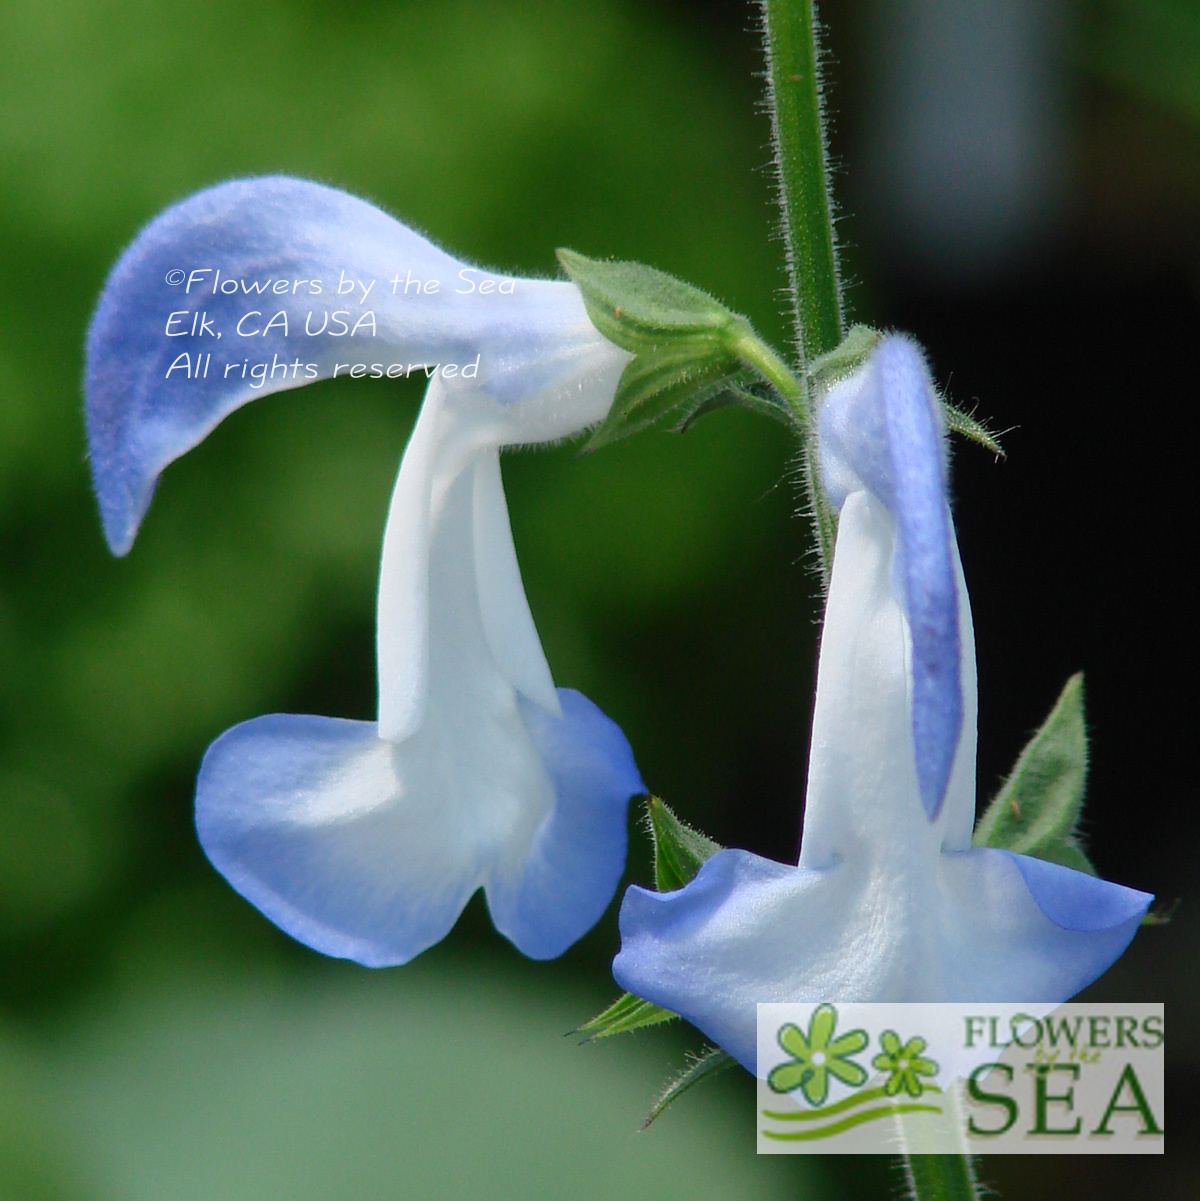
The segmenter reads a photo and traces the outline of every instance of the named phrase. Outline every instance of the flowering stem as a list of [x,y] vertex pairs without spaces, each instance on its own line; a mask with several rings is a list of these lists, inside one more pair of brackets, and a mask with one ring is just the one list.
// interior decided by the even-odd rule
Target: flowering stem
[[968,1153],[963,1111],[962,1084],[958,1080],[946,1093],[947,1113],[954,1136],[953,1145],[961,1148],[960,1153],[936,1155],[911,1153],[905,1119],[897,1118],[897,1130],[902,1151],[901,1162],[904,1172],[908,1201],[978,1201],[980,1193],[974,1170],[975,1161]]
[[802,467],[823,582],[828,585],[837,520],[819,483],[810,389],[804,370],[813,359],[837,347],[845,334],[828,177],[815,16],[813,0],[760,0],[767,69],[767,98],[771,119],[779,201],[786,247],[796,346],[801,366],[802,403],[802,436]]
[[975,1201],[979,1194],[971,1158],[967,1155],[917,1155],[907,1154],[902,1157],[906,1180],[912,1201]]
[[803,364],[835,348],[844,336],[842,307],[828,178],[815,17],[813,0],[762,0],[762,15],[767,68],[768,107],[771,115],[777,179],[792,296],[796,343]]

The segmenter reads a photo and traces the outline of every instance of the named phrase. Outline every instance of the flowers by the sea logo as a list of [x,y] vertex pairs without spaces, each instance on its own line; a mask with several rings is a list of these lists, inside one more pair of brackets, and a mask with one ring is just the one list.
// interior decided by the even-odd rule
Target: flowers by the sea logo
[[760,1004],[758,1005],[758,1145],[760,1152],[931,1153],[1160,1153],[1164,1152],[1163,1075],[1164,1022],[1162,1005],[838,1004]]

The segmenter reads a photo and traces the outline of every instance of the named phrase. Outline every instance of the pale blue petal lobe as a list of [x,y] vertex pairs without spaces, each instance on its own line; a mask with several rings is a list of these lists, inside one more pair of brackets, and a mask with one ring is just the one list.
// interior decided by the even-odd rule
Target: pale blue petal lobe
[[[106,535],[114,553],[127,552],[165,465],[201,441],[225,416],[251,399],[333,373],[337,357],[357,362],[385,357],[372,349],[394,341],[398,325],[405,325],[405,350],[414,359],[451,351],[445,319],[426,301],[404,310],[386,282],[395,275],[442,279],[447,292],[461,264],[372,205],[335,189],[284,176],[231,181],[203,191],[168,209],[147,226],[124,253],[108,279],[88,334],[86,371],[87,417],[91,462]],[[375,311],[377,336],[366,325],[352,333],[360,317]],[[347,280],[376,281],[367,297]]]
[[1132,921],[1140,922],[1155,897],[1151,894],[1117,884],[1044,860],[1007,851],[996,850],[1010,858],[1017,867],[1031,895],[1047,918],[1065,930],[1091,932],[1123,927]]
[[741,851],[723,850],[709,860],[686,888],[665,894],[629,888],[620,911],[621,948],[612,969],[620,987],[681,1014],[753,1072],[756,1054],[756,1005],[760,1002],[979,1001],[1060,1003],[1071,998],[1113,964],[1134,936],[1151,897],[1057,866],[991,848],[938,855],[927,871],[907,879],[884,864],[868,879],[845,863],[823,870],[787,867]]
[[912,725],[919,793],[929,819],[935,820],[942,807],[963,723],[958,601],[941,425],[931,382],[919,349],[905,337],[893,336],[882,340],[865,370],[832,390],[821,412],[822,470],[831,498],[839,508],[850,491],[863,486],[885,503],[897,525],[898,541],[895,571],[912,637]]
[[629,798],[646,792],[630,748],[620,728],[584,696],[571,689],[558,689],[561,718],[538,704],[522,700],[521,706],[532,742],[540,755],[554,790],[554,804],[537,832],[524,862],[503,865],[490,873],[486,889],[489,907],[495,926],[525,954],[536,959],[552,958],[562,953],[598,921],[614,895],[624,868],[627,840],[627,807]]
[[944,999],[1063,1002],[1071,998],[1109,968],[1131,942],[1153,897],[1064,867],[995,848],[977,848],[967,852],[942,855],[940,867],[939,942]]
[[227,730],[206,752],[197,783],[196,824],[203,850],[232,886],[294,938],[326,954],[376,966],[404,963],[445,936],[483,877],[483,851],[445,821],[439,797],[405,786],[397,774],[396,746],[378,738],[375,724],[310,716],[269,715]]
[[[684,1016],[753,1073],[756,1063],[756,1003],[769,1001],[830,999],[822,995],[803,996],[789,988],[795,969],[803,971],[806,959],[815,964],[821,953],[824,874],[782,865],[741,850],[726,849],[710,858],[686,888],[661,894],[634,886],[627,890],[620,910],[621,949],[612,966],[619,987]],[[789,921],[796,900],[808,911],[818,928]]]

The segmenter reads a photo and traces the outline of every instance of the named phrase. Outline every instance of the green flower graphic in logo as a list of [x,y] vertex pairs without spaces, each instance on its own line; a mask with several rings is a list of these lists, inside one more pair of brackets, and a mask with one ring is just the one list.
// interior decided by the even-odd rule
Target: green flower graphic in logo
[[828,1094],[831,1074],[850,1087],[861,1086],[868,1078],[868,1072],[860,1065],[851,1061],[850,1057],[864,1050],[870,1040],[864,1030],[855,1030],[833,1039],[838,1014],[832,1004],[822,1004],[812,1012],[807,1035],[798,1027],[790,1023],[783,1025],[777,1035],[779,1046],[793,1058],[791,1062],[781,1064],[772,1069],[768,1077],[769,1087],[776,1092],[787,1093],[800,1089],[809,1104],[815,1107],[822,1105]]
[[902,1044],[898,1034],[890,1029],[880,1034],[880,1044],[883,1049],[872,1061],[872,1066],[878,1070],[892,1073],[884,1085],[884,1091],[887,1096],[896,1096],[902,1089],[913,1097],[919,1097],[926,1089],[919,1076],[935,1077],[939,1069],[937,1062],[921,1056],[927,1045],[926,1039],[915,1037]]

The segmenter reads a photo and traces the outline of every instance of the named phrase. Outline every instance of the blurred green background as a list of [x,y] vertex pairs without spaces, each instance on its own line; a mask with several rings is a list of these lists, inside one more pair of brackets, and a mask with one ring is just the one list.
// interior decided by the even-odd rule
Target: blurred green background
[[[273,710],[371,718],[374,709],[373,596],[386,501],[420,397],[415,385],[323,383],[249,406],[167,472],[132,555],[108,558],[90,492],[80,417],[82,344],[92,306],[110,266],[137,229],[170,201],[239,173],[289,171],[375,200],[464,258],[523,274],[553,274],[555,246],[637,259],[680,274],[745,312],[777,344],[786,343],[753,12],[736,3],[262,2],[255,5],[0,1],[0,1200],[888,1196],[887,1164],[754,1155],[751,1093],[732,1073],[635,1133],[663,1077],[699,1039],[682,1030],[581,1049],[563,1036],[614,994],[615,911],[561,962],[530,963],[492,932],[476,901],[447,942],[408,968],[372,973],[296,947],[223,885],[194,844],[193,775],[206,745],[230,724]],[[957,136],[965,148],[934,198],[909,186],[926,153],[960,144],[935,132],[910,145],[884,119],[957,110],[937,68],[971,48],[938,43],[948,7],[931,2],[826,5],[850,291],[855,317],[912,329],[929,346],[938,377],[1011,436],[1002,467],[964,450],[957,458],[958,522],[972,588],[981,671],[980,792],[987,794],[1068,674],[1088,674],[1095,752],[1091,811],[1093,855],[1104,872],[1166,898],[1194,893],[1194,792],[1185,766],[1195,688],[1182,673],[1192,602],[1178,585],[1179,531],[1196,517],[1184,406],[1192,397],[1200,261],[1200,18],[1187,0],[1104,1],[1062,10],[1021,0],[1041,52],[1030,121]],[[800,822],[818,611],[786,437],[770,424],[725,411],[682,438],[652,434],[579,460],[572,448],[510,456],[504,465],[512,522],[533,611],[558,683],[582,689],[627,730],[646,780],[719,840],[793,857]],[[987,1163],[1006,1197],[1192,1195],[1196,1166],[1177,1141],[1167,1162]],[[1102,986],[1120,1000],[1200,1000],[1196,921],[1146,933]],[[955,191],[973,147],[1014,142],[1016,164],[1035,163],[1047,129],[1050,164],[1032,190],[960,229],[954,257],[926,233],[970,209]],[[1193,1016],[1169,1094],[1172,1111],[1195,1121]],[[975,32],[986,53],[1008,26]],[[634,848],[630,877],[646,878],[644,849]]]

